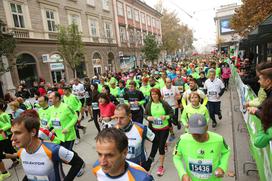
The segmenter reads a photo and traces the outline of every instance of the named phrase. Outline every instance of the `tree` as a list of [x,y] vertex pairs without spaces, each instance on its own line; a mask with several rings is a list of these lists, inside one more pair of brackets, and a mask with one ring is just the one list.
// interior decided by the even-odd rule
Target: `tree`
[[158,58],[160,51],[160,47],[159,49],[158,44],[154,35],[149,34],[145,37],[144,42],[144,47],[143,45],[142,51],[144,54],[146,59],[152,61],[150,62],[154,63],[154,60],[158,59]]
[[68,65],[74,72],[74,77],[77,78],[77,70],[80,66],[84,58],[83,51],[84,53],[84,46],[82,40],[81,34],[78,30],[78,26],[73,22],[72,24],[67,27],[61,26],[59,28],[58,36],[58,41],[60,45],[59,50],[60,52],[63,56]]
[[12,54],[16,46],[16,42],[14,37],[13,34],[14,33],[7,32],[5,31],[6,25],[0,18],[0,76],[9,71],[13,65],[11,63],[10,65],[6,65],[3,61],[3,56],[10,57]]
[[192,43],[193,45],[193,35],[192,30],[187,27],[187,26],[182,24],[177,16],[178,15],[174,12],[169,12],[168,10],[164,9],[162,13],[163,15],[161,19],[162,35],[162,40],[163,44],[162,49],[167,51],[168,54],[174,54],[180,49],[185,52],[193,48]]
[[243,3],[240,8],[236,9],[231,21],[231,28],[235,30],[240,35],[244,37],[248,35],[248,33],[255,29],[257,25],[264,21],[266,17],[272,13],[272,0],[242,0]]

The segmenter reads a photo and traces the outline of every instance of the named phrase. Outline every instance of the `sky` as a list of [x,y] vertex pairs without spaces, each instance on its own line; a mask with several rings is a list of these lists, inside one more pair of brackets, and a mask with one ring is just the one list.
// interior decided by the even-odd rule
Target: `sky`
[[[206,46],[212,44],[216,44],[216,28],[214,20],[216,9],[223,5],[234,3],[241,4],[241,0],[163,0],[163,7],[171,11],[175,11],[182,23],[188,25],[193,31],[194,36],[195,40],[193,44],[197,51],[201,52],[201,51],[205,50]],[[156,4],[158,0],[143,0],[152,7]]]

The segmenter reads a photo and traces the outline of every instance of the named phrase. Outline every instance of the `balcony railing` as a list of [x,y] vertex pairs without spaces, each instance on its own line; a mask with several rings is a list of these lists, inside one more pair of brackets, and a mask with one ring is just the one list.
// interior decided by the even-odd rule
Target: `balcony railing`
[[11,29],[11,32],[13,32],[16,39],[17,38],[29,38],[30,36],[29,35],[29,31],[28,30],[18,29]]

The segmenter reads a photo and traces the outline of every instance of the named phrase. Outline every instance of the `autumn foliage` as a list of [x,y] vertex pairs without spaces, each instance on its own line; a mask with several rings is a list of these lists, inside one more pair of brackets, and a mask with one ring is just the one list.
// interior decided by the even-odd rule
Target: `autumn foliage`
[[258,25],[263,21],[270,15],[272,14],[272,0],[242,0],[242,3],[241,7],[235,10],[235,14],[232,19],[231,24],[232,29],[236,30],[240,35],[244,37],[248,35],[248,33],[255,29],[257,25]]

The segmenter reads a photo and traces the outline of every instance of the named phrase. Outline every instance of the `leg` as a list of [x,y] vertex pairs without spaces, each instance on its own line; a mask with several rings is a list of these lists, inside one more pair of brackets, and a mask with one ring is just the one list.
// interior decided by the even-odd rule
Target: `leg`
[[210,117],[212,120],[212,127],[215,127],[217,123],[216,122],[215,116],[214,103],[209,101],[208,102],[208,108],[210,116]]
[[93,117],[96,128],[98,131],[98,132],[102,131],[100,129],[100,126],[98,122],[98,116],[100,111],[98,110],[93,110]]

